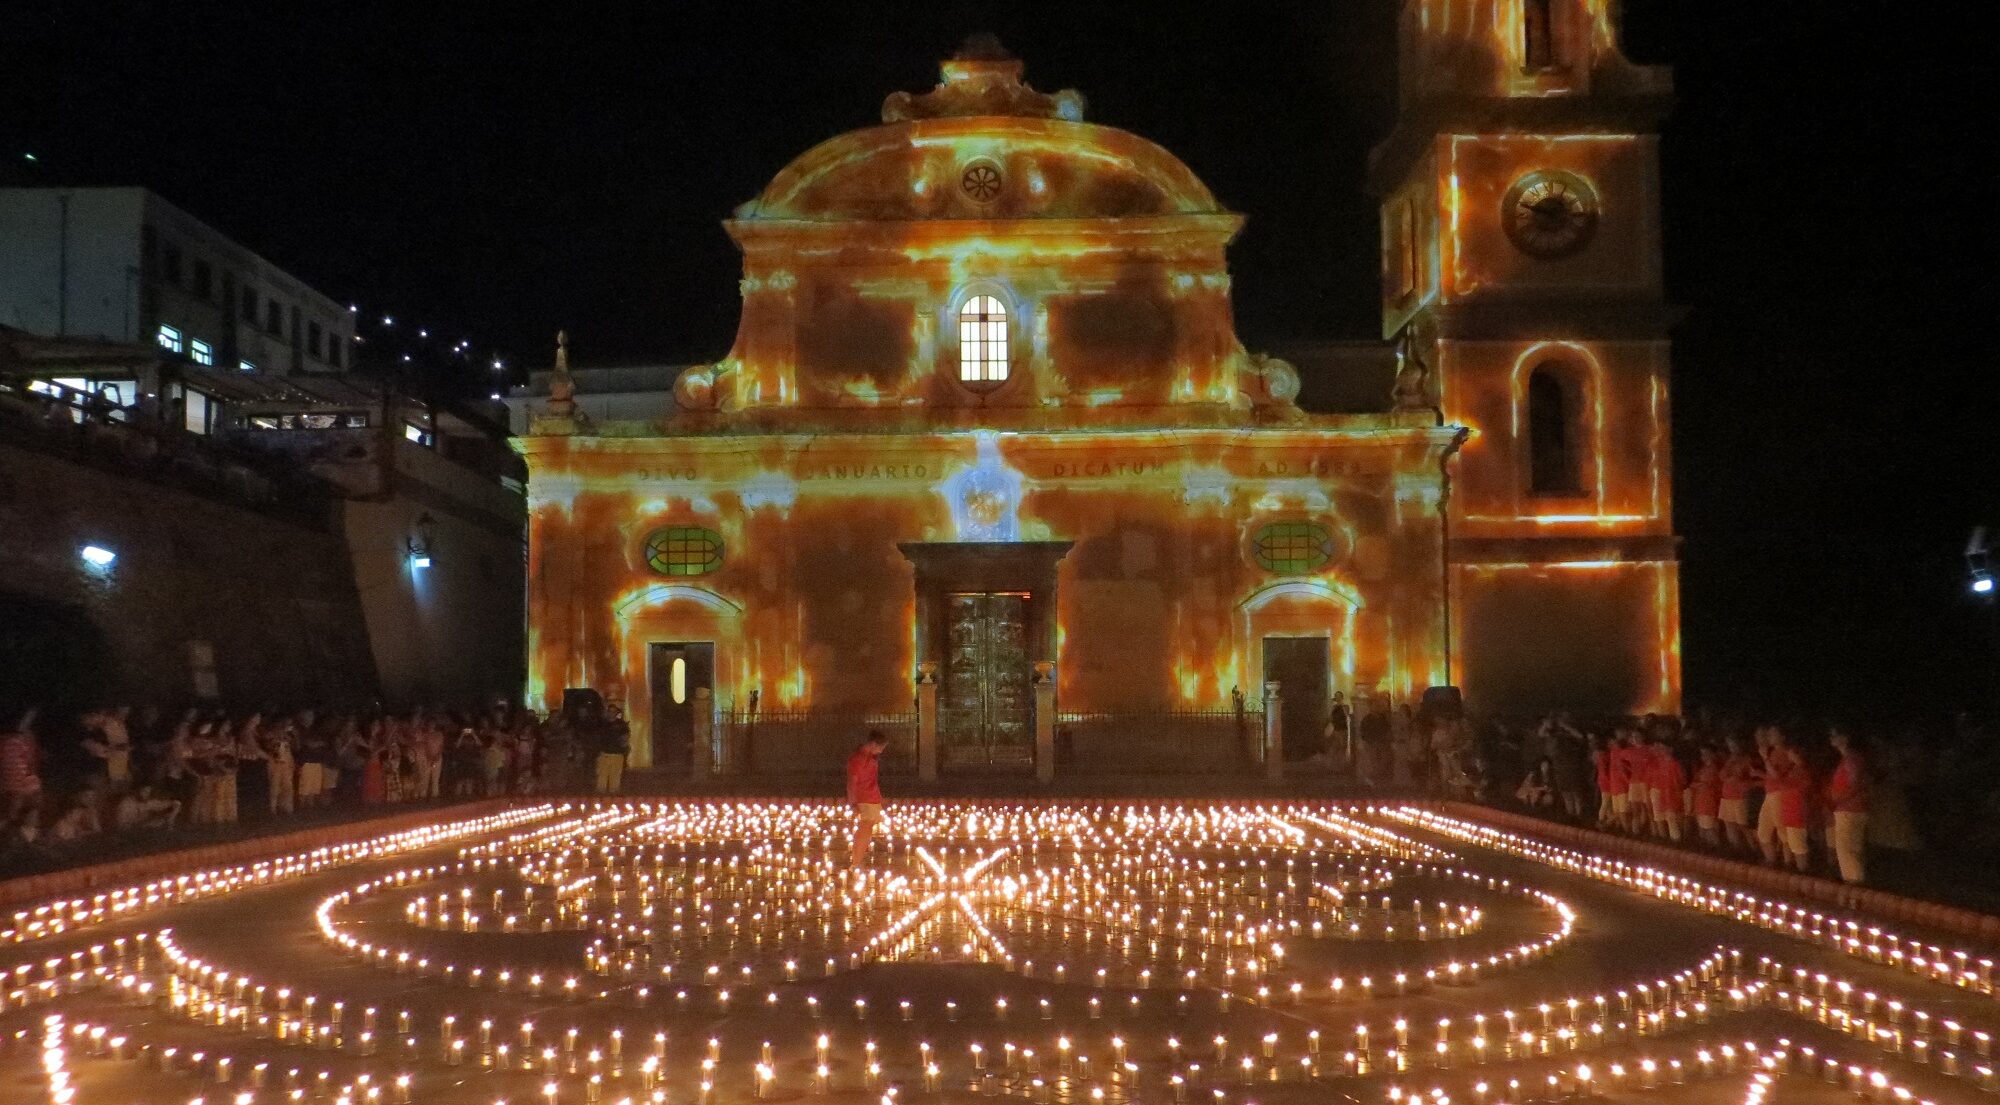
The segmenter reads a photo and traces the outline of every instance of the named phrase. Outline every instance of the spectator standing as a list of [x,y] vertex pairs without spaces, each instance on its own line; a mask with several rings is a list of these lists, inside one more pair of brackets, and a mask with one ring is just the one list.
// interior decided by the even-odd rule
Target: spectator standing
[[294,812],[296,801],[296,769],[291,722],[282,721],[272,727],[266,740],[266,766],[268,797],[268,811],[275,815],[288,815]]
[[461,729],[450,747],[450,792],[456,797],[472,797],[480,793],[483,772],[485,748],[474,729],[468,726]]
[[491,798],[505,793],[507,773],[511,753],[512,737],[503,731],[494,730],[485,735],[482,753],[482,764],[485,786],[484,795]]
[[242,723],[237,732],[234,746],[236,759],[234,809],[237,818],[250,821],[261,820],[270,812],[270,776],[267,753],[263,742],[264,728],[261,715],[253,715]]
[[1371,701],[1357,726],[1357,771],[1361,782],[1372,790],[1380,786],[1385,780],[1390,759],[1391,732],[1386,698],[1377,697]]
[[1775,866],[1786,862],[1801,872],[1807,870],[1809,858],[1808,806],[1810,800],[1811,778],[1803,760],[1790,745],[1782,730],[1773,726],[1767,747],[1765,781],[1765,803],[1774,812],[1769,821],[1773,831],[1765,832],[1766,820],[1760,815],[1760,839],[1767,862]]
[[1651,766],[1652,774],[1649,795],[1653,808],[1654,835],[1677,842],[1682,839],[1684,810],[1686,802],[1687,776],[1685,769],[1671,747],[1665,729],[1655,729],[1652,743]]
[[132,744],[126,721],[127,709],[121,708],[101,708],[82,718],[85,731],[82,748],[100,762],[98,770],[114,794],[121,792],[130,785],[132,777]]
[[622,780],[630,743],[629,727],[617,703],[607,706],[607,716],[594,728],[598,746],[596,761],[596,792],[602,794],[618,794],[622,788]]
[[1571,724],[1567,715],[1557,715],[1544,742],[1553,770],[1553,780],[1565,816],[1573,823],[1584,824],[1592,777],[1591,755],[1587,738]]
[[1324,744],[1325,749],[1343,759],[1352,758],[1354,751],[1351,735],[1352,714],[1342,692],[1336,691],[1331,695]]
[[1750,819],[1750,797],[1758,782],[1757,762],[1750,754],[1739,734],[1726,737],[1726,751],[1720,769],[1718,815],[1728,846],[1736,851],[1748,853],[1756,850]]
[[327,771],[332,759],[332,750],[329,735],[323,726],[314,724],[309,714],[303,720],[296,755],[298,761],[296,803],[299,807],[309,809],[323,806],[328,799]]
[[1831,809],[1831,844],[1842,881],[1858,885],[1865,879],[1866,835],[1868,815],[1868,778],[1865,763],[1856,747],[1854,737],[1844,728],[1834,727],[1829,734],[1830,742],[1841,758],[1829,781],[1827,795]]
[[1400,791],[1412,787],[1416,782],[1424,751],[1423,737],[1408,705],[1397,706],[1391,716],[1390,725],[1393,760],[1392,777],[1393,783]]
[[10,820],[35,807],[41,797],[40,754],[34,731],[36,711],[29,709],[16,716],[0,736],[0,798],[4,798],[6,818]]
[[1698,831],[1704,844],[1711,848],[1719,848],[1721,844],[1720,815],[1722,784],[1722,759],[1718,749],[1712,744],[1703,744],[1699,750],[1699,761],[1691,785],[1691,805]]

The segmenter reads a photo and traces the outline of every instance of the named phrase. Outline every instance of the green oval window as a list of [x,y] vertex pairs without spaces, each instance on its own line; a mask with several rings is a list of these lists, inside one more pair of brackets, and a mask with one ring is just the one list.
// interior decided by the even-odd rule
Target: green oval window
[[1259,565],[1271,572],[1283,574],[1301,574],[1315,571],[1328,563],[1334,555],[1334,539],[1328,526],[1313,522],[1278,522],[1265,525],[1256,531],[1252,545],[1254,556]]
[[722,563],[724,547],[720,534],[706,528],[683,526],[671,526],[656,531],[647,538],[645,548],[647,562],[654,571],[669,576],[698,576],[715,570]]

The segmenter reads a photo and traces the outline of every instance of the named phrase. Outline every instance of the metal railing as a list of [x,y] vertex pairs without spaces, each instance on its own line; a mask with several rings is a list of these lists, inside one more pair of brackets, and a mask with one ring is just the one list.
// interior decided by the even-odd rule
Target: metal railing
[[890,739],[880,764],[885,775],[905,774],[914,770],[918,723],[917,714],[807,710],[718,711],[717,721],[723,772],[769,774],[842,772],[848,758],[870,730],[879,730]]
[[1238,772],[1254,770],[1263,762],[1264,716],[1262,710],[1169,710],[1153,711],[1062,712],[1056,717],[1056,770],[1114,774],[1184,774],[1221,771]]
[[160,420],[159,410],[115,406],[98,396],[44,380],[0,376],[0,439],[67,458],[95,468],[133,476],[205,496],[231,501],[259,511],[329,526],[332,497],[324,483],[290,465]]

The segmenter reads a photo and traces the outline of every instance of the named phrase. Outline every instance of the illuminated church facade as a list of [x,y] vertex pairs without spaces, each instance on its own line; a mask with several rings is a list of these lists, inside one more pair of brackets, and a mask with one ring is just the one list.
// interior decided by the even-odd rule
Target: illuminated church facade
[[1622,60],[1601,0],[1412,0],[1406,12],[1402,119],[1370,166],[1383,197],[1385,332],[1402,358],[1394,389],[1373,413],[1308,414],[1292,366],[1245,349],[1234,332],[1226,248],[1243,223],[1168,151],[1131,133],[1084,121],[1080,95],[1039,93],[1023,82],[1021,63],[977,42],[946,63],[935,91],[889,96],[879,125],[840,135],[799,156],[724,225],[744,255],[740,330],[726,357],[685,370],[656,404],[591,416],[562,360],[518,443],[530,466],[529,704],[553,708],[566,688],[592,688],[627,706],[637,763],[685,764],[698,707],[869,714],[934,703],[928,725],[942,763],[999,762],[1033,747],[1036,709],[1108,715],[1217,710],[1281,689],[1291,727],[1321,718],[1332,691],[1413,701],[1431,686],[1459,684],[1472,708],[1672,709],[1678,697],[1678,624],[1667,446],[1667,314],[1661,297],[1653,124],[1667,101],[1666,74]]

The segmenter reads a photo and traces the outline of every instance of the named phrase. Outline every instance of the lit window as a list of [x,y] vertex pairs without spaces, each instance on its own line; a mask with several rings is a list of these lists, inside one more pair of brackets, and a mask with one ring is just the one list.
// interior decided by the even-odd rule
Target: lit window
[[239,370],[246,373],[253,373],[258,371],[258,366],[249,359],[239,360]]
[[429,447],[432,442],[432,433],[419,425],[412,423],[406,423],[405,430],[405,436],[406,440],[421,446]]
[[687,664],[684,657],[675,657],[670,668],[670,690],[673,704],[684,704],[686,700],[686,688]]
[[1283,574],[1301,574],[1314,571],[1326,565],[1333,557],[1334,541],[1328,526],[1312,522],[1276,522],[1257,529],[1251,549],[1258,564],[1268,571]]
[[656,572],[670,576],[698,576],[714,571],[722,563],[724,548],[720,535],[706,528],[685,526],[670,526],[654,532],[646,539],[645,552],[648,565]]
[[191,358],[197,363],[203,365],[213,365],[215,360],[213,348],[210,344],[198,339],[191,341]]
[[184,405],[184,427],[189,433],[208,434],[212,424],[211,420],[215,411],[211,397],[202,392],[191,389],[183,389],[182,394]]
[[975,295],[963,305],[958,315],[960,376],[962,382],[994,384],[1005,381],[1010,372],[1008,321],[1005,307],[995,295]]
[[170,352],[178,354],[184,352],[184,338],[182,333],[178,328],[163,324],[158,328],[157,341],[160,346]]

